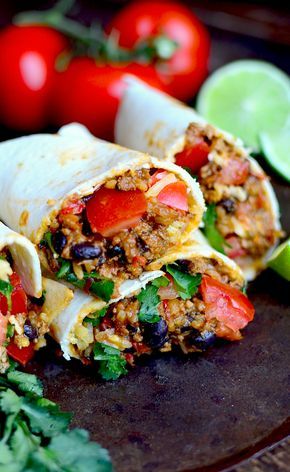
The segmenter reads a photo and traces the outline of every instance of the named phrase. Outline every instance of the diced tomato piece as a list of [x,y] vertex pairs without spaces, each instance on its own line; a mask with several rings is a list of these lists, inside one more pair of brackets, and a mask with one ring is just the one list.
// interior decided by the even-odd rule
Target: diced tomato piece
[[3,343],[6,339],[7,327],[8,322],[8,318],[5,316],[0,312],[0,347],[1,347]]
[[150,182],[150,186],[152,186],[156,183],[161,180],[167,175],[168,175],[168,172],[164,170],[160,169],[156,170],[158,171],[153,172],[155,173],[151,176]]
[[132,341],[132,346],[136,351],[139,355],[146,353],[151,351],[150,347],[146,346],[144,343],[140,342],[140,343]]
[[193,173],[198,173],[201,167],[207,164],[208,160],[208,155],[210,151],[210,146],[201,138],[199,138],[194,145],[189,146],[185,147],[185,149],[179,153],[175,155],[176,164],[180,166],[190,168]]
[[34,346],[31,342],[29,346],[21,348],[17,347],[15,343],[11,341],[7,348],[7,352],[9,356],[20,363],[24,366],[33,358],[35,351]]
[[113,189],[109,189],[101,187],[86,204],[87,217],[93,232],[97,232],[106,237],[110,237],[122,230],[131,228],[137,225],[142,216],[147,210],[147,202],[144,193],[139,190],[125,191],[120,191]]
[[[9,278],[10,282],[13,286],[13,290],[11,296],[11,300],[12,304],[11,309],[11,314],[15,315],[19,313],[27,313],[27,297],[22,285],[21,281],[18,275],[14,271]],[[7,315],[8,309],[8,305],[7,298],[2,294],[0,294],[0,310],[3,315]]]
[[134,256],[132,260],[132,265],[135,267],[142,266],[140,267],[145,267],[147,262],[146,258],[143,256]]
[[61,209],[60,213],[61,215],[74,214],[76,215],[81,213],[84,209],[85,207],[85,203],[81,200],[71,200],[65,208]]
[[254,317],[254,307],[245,295],[238,290],[222,283],[204,274],[200,287],[201,294],[206,307],[205,312],[206,319],[209,320],[215,318],[228,328],[235,332],[245,327]]
[[240,185],[244,184],[249,174],[250,166],[249,162],[245,160],[238,158],[231,158],[228,164],[222,168],[217,179],[217,182],[226,185]]
[[162,203],[175,209],[183,210],[184,211],[188,211],[189,207],[188,206],[188,201],[187,188],[184,182],[178,181],[166,186],[161,190],[157,197],[158,201]]
[[229,257],[233,259],[244,256],[247,254],[246,249],[242,248],[240,239],[236,236],[231,236],[227,238],[226,239],[227,244],[228,243],[230,247],[226,247],[226,252],[228,256]]

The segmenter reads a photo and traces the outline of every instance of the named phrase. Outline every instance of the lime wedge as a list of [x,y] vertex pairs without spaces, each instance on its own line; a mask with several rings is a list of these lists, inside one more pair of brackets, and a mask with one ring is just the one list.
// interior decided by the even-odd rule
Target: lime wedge
[[290,238],[280,245],[273,253],[267,264],[270,268],[274,270],[281,276],[290,282]]
[[290,182],[290,125],[288,125],[279,132],[277,133],[268,133],[264,132],[260,134],[260,140],[263,154],[270,165],[274,170],[289,182]]
[[243,139],[245,143],[256,151],[260,149],[259,132],[272,132],[279,131],[285,124],[290,114],[290,80],[288,76],[276,67],[266,62],[255,60],[239,60],[231,63],[214,72],[201,88],[197,100],[197,111],[211,123]]

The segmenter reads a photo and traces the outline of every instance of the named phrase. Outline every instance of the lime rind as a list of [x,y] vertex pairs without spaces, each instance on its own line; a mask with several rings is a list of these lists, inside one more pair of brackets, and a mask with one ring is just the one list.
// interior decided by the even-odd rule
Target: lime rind
[[267,262],[267,266],[271,268],[288,281],[290,281],[290,238],[276,248],[272,255]]
[[239,60],[225,66],[214,72],[210,78],[205,82],[200,91],[197,100],[197,111],[211,123],[243,139],[245,143],[255,150],[260,150],[259,133],[263,131],[278,131],[285,123],[290,116],[290,79],[286,74],[276,67],[269,63],[257,60]]
[[266,160],[271,167],[283,178],[290,183],[290,128],[289,124],[279,133],[260,133],[260,141],[263,154]]

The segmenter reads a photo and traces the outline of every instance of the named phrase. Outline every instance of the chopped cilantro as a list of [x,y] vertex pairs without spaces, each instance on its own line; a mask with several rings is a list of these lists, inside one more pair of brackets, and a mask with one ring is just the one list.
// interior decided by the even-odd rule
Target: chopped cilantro
[[96,296],[100,298],[106,302],[109,302],[113,293],[114,289],[114,282],[111,280],[107,279],[103,279],[103,280],[93,282],[90,287],[90,292]]
[[11,370],[5,375],[0,375],[0,414],[1,418],[0,435],[0,472],[38,472],[42,471],[55,472],[112,472],[112,466],[108,452],[98,444],[90,441],[87,431],[80,429],[68,430],[71,415],[60,411],[58,405],[42,397],[42,386],[39,380],[33,375]]
[[101,319],[106,315],[108,308],[109,307],[104,307],[100,310],[90,314],[89,316],[85,317],[84,322],[92,324],[93,327],[97,327],[101,323]]
[[169,282],[169,281],[166,276],[162,276],[160,277],[155,279],[150,283],[154,286],[159,288],[160,287],[164,287],[168,286]]
[[224,247],[227,243],[216,227],[216,218],[217,220],[216,206],[214,203],[210,203],[207,207],[206,211],[203,216],[204,227],[203,231],[211,246],[215,249],[224,254]]
[[11,310],[11,305],[12,303],[11,296],[13,289],[13,287],[11,283],[3,280],[0,280],[0,293],[1,293],[6,297],[8,306],[8,309]]
[[56,252],[53,246],[52,239],[52,234],[49,230],[48,232],[44,233],[43,237],[40,243],[42,246],[44,245],[51,250],[52,254],[56,254]]
[[61,264],[60,268],[56,274],[57,279],[64,279],[71,271],[71,265],[70,261],[60,258],[59,257],[58,262]]
[[143,288],[136,298],[137,298],[140,304],[140,310],[139,308],[138,318],[140,322],[154,323],[159,322],[160,318],[158,307],[160,303],[160,298],[158,294],[158,287],[150,284],[145,288]]
[[6,337],[7,338],[12,338],[14,334],[15,329],[14,325],[13,325],[9,323],[7,326]]
[[115,380],[122,375],[127,373],[126,364],[126,360],[119,354],[121,354],[119,350],[103,343],[96,342],[93,350],[94,354],[94,359],[99,361],[100,365],[99,372],[103,379],[108,380]]
[[199,285],[200,285],[202,277],[201,274],[191,275],[180,270],[177,264],[166,265],[166,271],[173,277],[175,286],[178,292],[180,297],[185,300],[191,298],[197,291]]

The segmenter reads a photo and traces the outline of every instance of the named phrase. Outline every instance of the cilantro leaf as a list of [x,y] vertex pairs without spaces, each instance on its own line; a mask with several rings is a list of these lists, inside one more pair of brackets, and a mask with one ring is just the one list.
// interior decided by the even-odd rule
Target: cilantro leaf
[[206,211],[203,216],[204,227],[203,231],[211,246],[215,249],[224,254],[224,247],[227,243],[216,227],[215,223],[217,218],[216,207],[215,203],[210,203],[207,207]]
[[202,277],[201,274],[191,275],[181,271],[176,264],[166,265],[166,271],[171,274],[174,280],[175,286],[180,296],[183,300],[191,298],[197,291],[199,285],[200,285]]
[[109,302],[113,293],[114,289],[114,283],[113,281],[108,279],[98,281],[94,281],[90,287],[90,292],[106,302]]
[[8,323],[7,327],[6,336],[7,340],[8,338],[12,338],[14,334],[15,329],[14,325],[13,325],[9,323]]
[[94,359],[100,361],[99,372],[104,380],[115,380],[122,375],[127,373],[126,364],[126,360],[120,355],[120,351],[115,348],[102,343],[96,342],[94,348]]
[[60,268],[56,274],[57,279],[64,279],[71,271],[71,265],[70,261],[60,258],[59,257],[58,262],[62,263]]
[[71,416],[69,413],[65,413],[60,411],[58,406],[52,402],[48,400],[41,398],[35,401],[31,401],[25,397],[22,407],[23,411],[29,420],[30,425],[32,432],[38,433],[42,433],[46,437],[51,437],[60,432],[64,431],[67,427],[69,423]]
[[48,232],[44,233],[43,237],[40,243],[42,245],[44,245],[51,250],[52,254],[56,254],[56,252],[53,246],[52,239],[52,234],[49,230]]
[[169,281],[166,276],[161,276],[155,279],[151,282],[152,285],[159,288],[160,287],[164,287],[168,286],[169,282]]
[[22,404],[22,398],[17,395],[13,390],[9,389],[5,390],[7,391],[2,391],[0,394],[0,410],[8,415],[11,414],[16,414],[21,410]]
[[138,315],[138,319],[142,322],[153,323],[159,322],[160,318],[158,307],[160,303],[160,298],[158,294],[158,286],[148,285],[146,288],[142,289],[140,293],[136,297],[140,303],[140,307]]
[[61,434],[53,438],[47,450],[52,453],[55,459],[60,466],[60,470],[84,472],[112,472],[112,465],[107,451],[97,444],[89,441],[89,436],[86,430],[76,429],[65,434]]
[[92,324],[93,327],[97,327],[101,323],[101,319],[106,315],[108,308],[109,307],[104,307],[100,310],[90,314],[89,316],[85,317],[84,322]]
[[37,396],[43,396],[43,388],[41,383],[39,379],[35,375],[21,372],[19,371],[12,371],[7,373],[7,377],[8,381],[17,387],[21,391],[25,393],[31,393]]
[[12,300],[11,302],[11,297],[13,289],[13,287],[11,283],[3,280],[0,280],[0,293],[1,293],[6,297],[8,306],[8,309],[11,310]]

